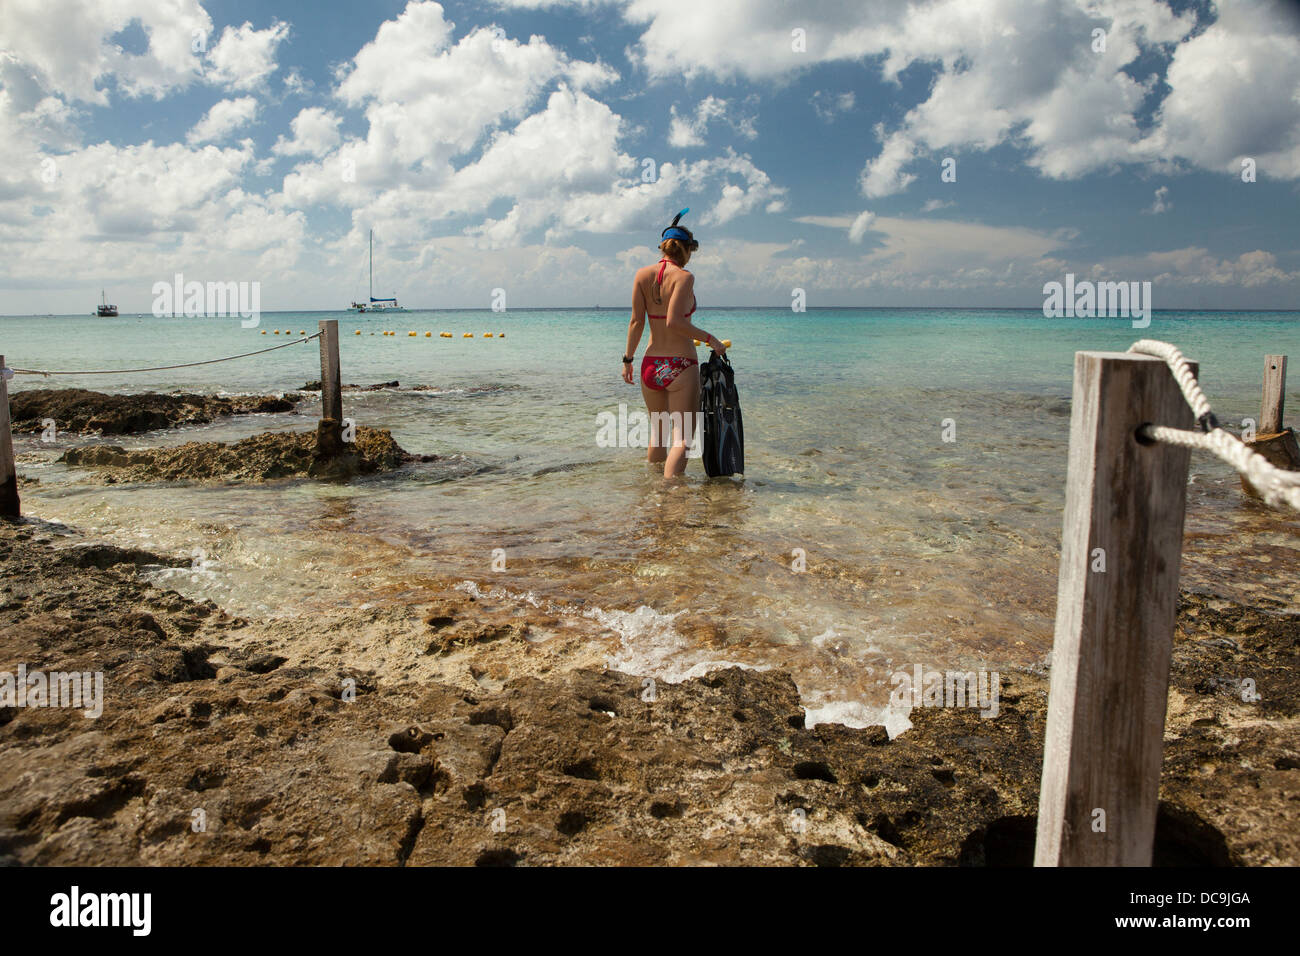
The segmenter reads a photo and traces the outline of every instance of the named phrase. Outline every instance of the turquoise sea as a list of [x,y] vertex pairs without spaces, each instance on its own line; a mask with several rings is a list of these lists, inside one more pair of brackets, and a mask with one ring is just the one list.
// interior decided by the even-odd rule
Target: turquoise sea
[[[1074,351],[1123,350],[1140,337],[1170,341],[1201,363],[1201,382],[1223,421],[1257,416],[1264,354],[1300,355],[1300,312],[1157,312],[1143,331],[1120,319],[1045,319],[1038,310],[702,309],[696,324],[730,340],[745,417],[747,471],[743,479],[708,481],[696,460],[683,487],[669,487],[644,466],[642,450],[599,447],[598,414],[641,407],[639,390],[618,377],[628,314],[624,310],[446,311],[397,314],[268,313],[253,330],[227,318],[0,317],[0,352],[10,366],[44,369],[107,369],[192,362],[275,345],[328,317],[340,320],[343,381],[361,385],[398,380],[398,390],[344,393],[345,414],[360,424],[388,428],[408,451],[458,457],[458,468],[426,467],[342,486],[290,481],[259,487],[104,487],[52,460],[68,446],[93,439],[17,437],[26,512],[100,535],[184,554],[203,548],[209,571],[168,583],[245,615],[306,615],[322,607],[427,600],[421,581],[454,577],[522,605],[563,596],[619,637],[613,665],[674,681],[719,661],[790,668],[814,717],[864,723],[888,696],[888,673],[903,666],[1000,668],[1042,660],[1051,643]],[[1240,599],[1300,603],[1300,522],[1242,498],[1235,475],[1212,459],[1193,458],[1183,584]],[[151,374],[14,378],[10,390],[74,386],[109,391],[283,392],[321,377],[315,342],[231,362]],[[235,439],[270,428],[312,428],[320,406],[315,395],[294,415],[251,416],[173,432],[106,439],[126,446]],[[1293,374],[1287,405],[1300,412],[1300,374]],[[945,418],[955,425],[956,442],[941,440]],[[493,554],[504,552],[505,571],[493,571]]]

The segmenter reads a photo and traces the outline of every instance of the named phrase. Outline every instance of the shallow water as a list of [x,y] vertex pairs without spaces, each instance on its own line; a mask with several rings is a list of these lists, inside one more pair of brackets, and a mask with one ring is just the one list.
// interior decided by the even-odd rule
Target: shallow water
[[[586,620],[619,635],[614,667],[676,681],[719,661],[790,668],[814,717],[869,723],[889,695],[889,673],[912,666],[995,669],[1040,660],[1051,646],[1073,356],[1076,349],[1122,350],[1142,336],[1172,341],[1202,364],[1201,381],[1224,422],[1256,416],[1264,353],[1300,354],[1300,313],[1160,313],[1140,332],[1126,320],[1047,320],[1039,312],[924,310],[712,310],[700,312],[702,327],[730,340],[746,419],[746,478],[708,481],[695,461],[683,486],[664,486],[635,449],[599,448],[597,414],[641,407],[639,391],[618,379],[626,313],[611,310],[418,313],[339,317],[344,382],[437,386],[433,391],[344,392],[345,414],[360,424],[388,428],[408,451],[460,457],[451,465],[426,466],[345,486],[285,481],[261,487],[103,487],[42,458],[81,439],[18,437],[22,474],[41,480],[24,492],[24,510],[102,535],[194,557],[196,568],[162,576],[168,585],[247,615],[306,615],[327,607],[426,601],[449,580],[467,581],[517,603],[578,600]],[[320,313],[264,315],[260,329],[242,330],[237,319],[0,318],[7,363],[45,369],[112,368],[188,362],[282,343],[274,329],[315,332]],[[1193,457],[1183,583],[1245,600],[1299,605],[1300,524],[1243,499],[1227,467]],[[237,361],[160,373],[13,380],[11,388],[79,386],[109,391],[279,392],[319,378],[318,346],[308,343]],[[108,439],[128,446],[238,438],[270,428],[312,428],[320,406],[315,398],[295,414],[252,416],[161,434]],[[949,418],[957,441],[941,440]]]

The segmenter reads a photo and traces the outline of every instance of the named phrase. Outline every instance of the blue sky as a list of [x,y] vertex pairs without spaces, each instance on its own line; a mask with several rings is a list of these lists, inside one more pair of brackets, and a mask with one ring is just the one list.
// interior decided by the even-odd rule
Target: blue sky
[[[933,0],[929,3],[733,0],[678,6],[639,0],[498,0],[494,2],[263,3],[186,0],[6,0],[0,34],[0,282],[7,312],[84,312],[103,286],[125,311],[148,311],[153,283],[182,272],[188,280],[261,282],[263,309],[340,308],[362,293],[366,230],[376,230],[378,295],[397,294],[408,307],[486,307],[499,287],[511,308],[617,303],[627,297],[631,270],[653,259],[658,230],[684,205],[702,246],[693,264],[703,305],[785,305],[800,287],[811,306],[1041,306],[1043,284],[1065,276],[1152,281],[1156,308],[1295,308],[1300,300],[1300,23],[1291,5],[1253,0],[1217,4],[1130,0]],[[955,182],[940,180],[946,158],[955,162]],[[1244,160],[1255,164],[1255,182],[1241,181]]]

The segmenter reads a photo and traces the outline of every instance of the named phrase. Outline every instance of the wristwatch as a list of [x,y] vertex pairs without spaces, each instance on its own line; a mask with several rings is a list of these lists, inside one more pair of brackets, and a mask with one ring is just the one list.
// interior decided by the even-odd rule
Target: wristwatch
[[625,355],[621,358],[624,364],[633,364],[633,359]]

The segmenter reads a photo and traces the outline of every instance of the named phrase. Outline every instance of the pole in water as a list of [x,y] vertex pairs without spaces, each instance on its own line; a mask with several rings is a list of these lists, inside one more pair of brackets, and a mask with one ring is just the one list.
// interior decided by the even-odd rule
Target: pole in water
[[[1252,450],[1276,467],[1293,471],[1300,470],[1300,446],[1295,431],[1286,427],[1284,423],[1284,403],[1286,380],[1287,355],[1267,355],[1265,360],[1260,418],[1255,439],[1249,443]],[[1240,478],[1241,487],[1246,496],[1259,499],[1260,494],[1243,474]]]
[[0,517],[16,519],[20,517],[20,502],[17,486],[16,465],[12,443],[10,414],[6,380],[4,355],[0,355]]
[[1287,355],[1267,355],[1265,363],[1261,415],[1258,431],[1261,435],[1279,433],[1285,428],[1283,421],[1286,379]]
[[321,420],[318,430],[318,453],[331,456],[342,452],[341,426],[342,421],[341,376],[337,320],[320,320],[321,397],[322,403]]

